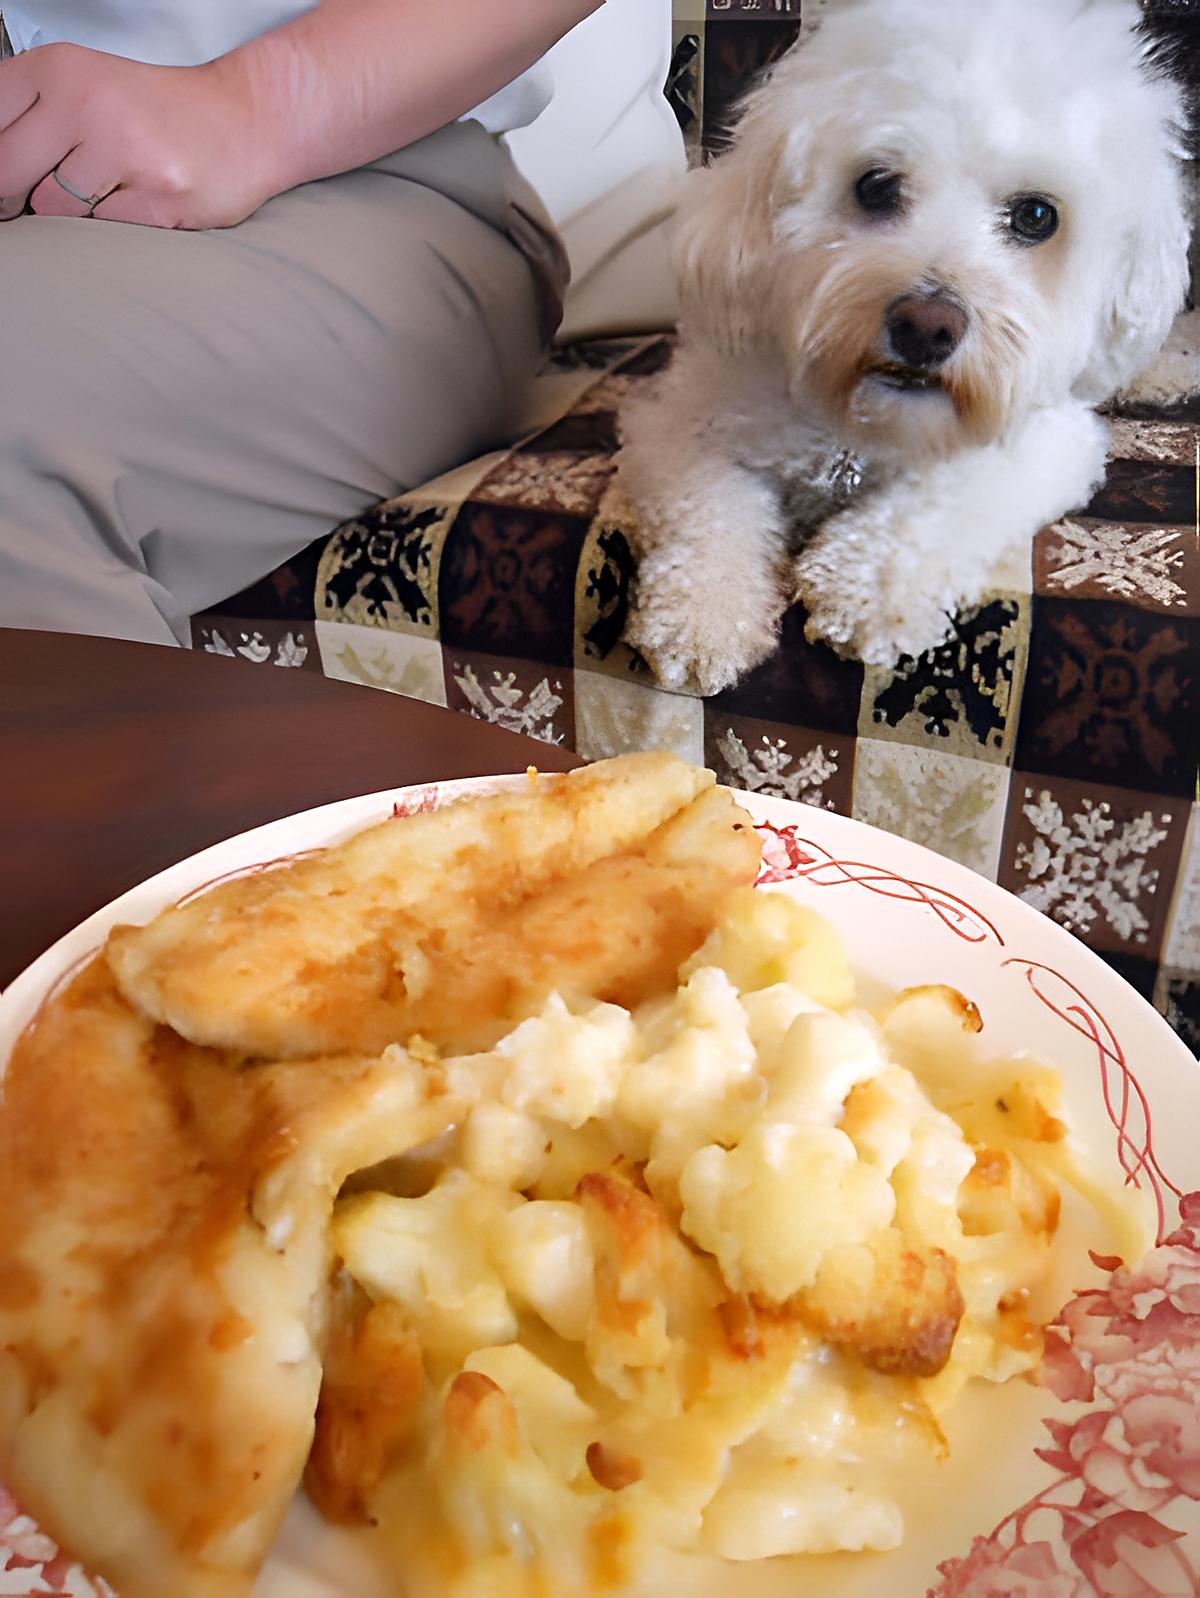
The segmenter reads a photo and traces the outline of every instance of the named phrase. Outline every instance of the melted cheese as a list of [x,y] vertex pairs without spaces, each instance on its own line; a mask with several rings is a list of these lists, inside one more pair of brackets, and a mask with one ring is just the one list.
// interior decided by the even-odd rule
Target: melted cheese
[[[474,1104],[440,1177],[424,1197],[356,1196],[335,1213],[334,1242],[347,1271],[372,1299],[403,1305],[424,1348],[428,1381],[413,1421],[418,1438],[373,1504],[398,1559],[429,1598],[555,1598],[624,1588],[656,1548],[735,1561],[895,1547],[904,1533],[896,1477],[946,1449],[937,1419],[969,1379],[1003,1381],[1038,1364],[1042,1338],[1025,1307],[1052,1264],[1059,1195],[1055,1171],[1071,1176],[1053,1073],[983,1064],[967,1045],[980,1023],[972,1005],[948,989],[914,990],[879,1019],[855,1011],[847,958],[831,928],[784,897],[747,892],[685,970],[677,994],[631,1013],[609,1004],[573,1009],[556,998],[487,1054],[442,1062],[448,1085]],[[988,1113],[1006,1085],[1020,1115]]]

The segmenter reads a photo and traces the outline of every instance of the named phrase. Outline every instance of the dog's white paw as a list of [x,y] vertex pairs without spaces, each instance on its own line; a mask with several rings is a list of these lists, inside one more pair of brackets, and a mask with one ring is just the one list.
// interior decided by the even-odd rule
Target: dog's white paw
[[776,642],[779,608],[765,615],[755,615],[732,598],[727,606],[702,606],[696,603],[671,603],[658,596],[632,609],[625,630],[625,641],[640,653],[662,686],[671,689],[697,692],[705,698],[728,688],[771,654]]
[[853,585],[846,583],[845,572],[823,558],[826,552],[815,546],[801,554],[794,563],[795,596],[808,611],[805,633],[810,642],[825,642],[842,655],[885,668],[894,667],[902,656],[918,656],[942,643],[952,631],[953,618],[936,593],[915,583],[901,583],[886,571],[862,571]]

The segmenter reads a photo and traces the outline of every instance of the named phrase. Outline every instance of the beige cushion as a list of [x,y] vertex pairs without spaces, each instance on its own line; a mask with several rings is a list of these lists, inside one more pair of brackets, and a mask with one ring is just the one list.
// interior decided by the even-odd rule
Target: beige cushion
[[553,95],[549,106],[533,124],[506,136],[518,166],[540,195],[564,237],[573,272],[560,339],[667,328],[674,320],[675,301],[664,227],[686,166],[682,135],[663,93],[671,51],[671,0],[607,0],[604,5],[556,46],[546,59],[553,72]]

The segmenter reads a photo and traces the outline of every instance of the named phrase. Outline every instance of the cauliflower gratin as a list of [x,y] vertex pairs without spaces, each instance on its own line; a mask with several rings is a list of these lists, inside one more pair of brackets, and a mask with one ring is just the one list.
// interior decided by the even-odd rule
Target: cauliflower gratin
[[946,1452],[939,1418],[972,1377],[999,1384],[1038,1365],[1043,1340],[1031,1302],[1052,1265],[1062,1178],[1074,1179],[1055,1073],[1028,1063],[966,1067],[981,1019],[971,1002],[947,987],[908,989],[877,1017],[858,1010],[846,955],[831,926],[784,895],[744,889],[682,973],[678,991],[631,1012],[610,1003],[569,1007],[555,996],[487,1053],[447,1058],[413,1040],[447,1094],[470,1107],[455,1131],[407,1160],[359,1179],[334,1209],[333,1240],[343,1275],[306,1483],[317,1505],[335,1521],[379,1520],[412,1594],[536,1598],[624,1589],[656,1546],[735,1561],[898,1546],[905,1528],[890,1482],[907,1460]]
[[[1051,1265],[1082,1260],[1063,1183],[1078,1185],[1054,1074],[1028,1064],[982,1064],[974,1006],[948,988],[911,989],[874,1016],[861,1011],[839,939],[785,894],[753,890],[762,852],[751,818],[711,775],[666,754],[629,756],[399,818],[189,895],[142,926],[114,926],[103,947],[49,995],[0,1067],[0,1162],[7,1206],[0,1236],[0,1481],[68,1554],[130,1598],[248,1598],[301,1480],[329,1521],[368,1528],[383,1580],[410,1598],[570,1598],[595,1593],[683,1592],[656,1561],[737,1561],[895,1547],[904,1531],[896,1481],[945,1453],[942,1417],[967,1381],[1001,1382],[1037,1366]],[[1131,1259],[1143,1240],[1110,1224],[1091,1239]]]

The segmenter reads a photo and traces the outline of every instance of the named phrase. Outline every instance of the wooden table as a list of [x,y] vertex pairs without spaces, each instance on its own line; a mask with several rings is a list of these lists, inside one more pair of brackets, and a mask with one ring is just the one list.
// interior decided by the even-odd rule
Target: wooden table
[[579,763],[574,755],[445,709],[305,673],[183,650],[68,635],[0,630],[0,988],[62,933],[122,891],[207,845],[285,814],[353,795],[429,780],[538,768],[559,771]]

